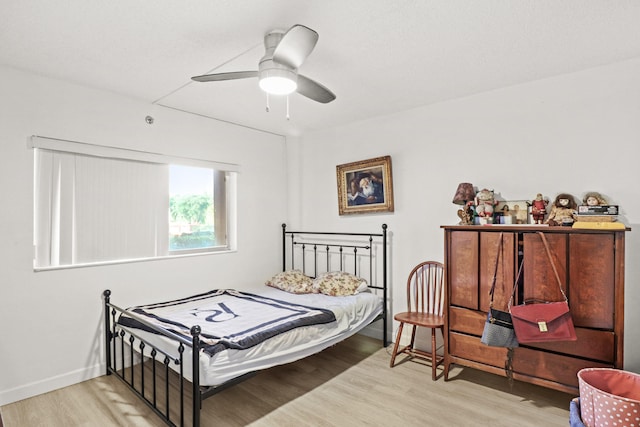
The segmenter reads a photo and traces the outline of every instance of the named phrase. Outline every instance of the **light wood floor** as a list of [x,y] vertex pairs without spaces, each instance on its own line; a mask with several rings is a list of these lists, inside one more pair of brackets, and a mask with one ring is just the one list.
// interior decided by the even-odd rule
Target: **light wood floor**
[[[430,366],[412,360],[389,369],[389,349],[380,348],[380,341],[358,335],[316,355],[295,363],[271,369],[203,401],[202,418],[203,426],[383,426],[473,426],[566,427],[569,423],[569,402],[575,396],[516,381],[510,386],[505,378],[467,368],[453,367],[449,382],[431,380]],[[157,416],[114,376],[103,376],[86,382],[4,406],[0,409],[5,427],[132,426],[164,426]]]

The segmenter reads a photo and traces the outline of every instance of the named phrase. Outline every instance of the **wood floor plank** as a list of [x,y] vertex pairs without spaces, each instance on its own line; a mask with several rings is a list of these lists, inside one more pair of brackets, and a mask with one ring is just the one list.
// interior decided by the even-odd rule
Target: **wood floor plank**
[[[454,367],[450,373],[450,381],[431,381],[431,369],[427,364],[411,361],[389,368],[389,349],[381,349],[379,340],[357,335],[342,343],[301,361],[267,370],[254,377],[204,401],[201,415],[203,427],[224,426],[284,427],[314,426],[453,426],[473,424],[479,426],[564,427],[568,424],[571,395],[516,381],[511,385],[502,377],[467,368]],[[66,388],[0,407],[5,427],[112,426],[156,427],[164,426],[157,416],[114,376],[104,376]]]

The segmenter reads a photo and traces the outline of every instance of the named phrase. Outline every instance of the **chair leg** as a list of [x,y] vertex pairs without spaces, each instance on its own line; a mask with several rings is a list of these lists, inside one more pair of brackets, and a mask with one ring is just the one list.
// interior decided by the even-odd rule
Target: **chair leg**
[[435,381],[436,379],[437,358],[436,349],[437,351],[436,342],[436,328],[431,328],[431,353],[432,375],[432,380]]
[[400,338],[402,334],[404,324],[405,323],[401,322],[398,330],[395,342],[394,347],[391,358],[390,365],[391,368],[394,367],[395,361],[397,355],[397,351],[400,343]]
[[448,375],[449,377],[450,364],[449,359],[446,353],[446,349],[443,363],[444,367],[444,380],[445,382],[449,380]]
[[413,350],[414,349],[415,339],[417,328],[417,326],[416,325],[412,325],[412,331],[410,343],[408,347],[409,348]]

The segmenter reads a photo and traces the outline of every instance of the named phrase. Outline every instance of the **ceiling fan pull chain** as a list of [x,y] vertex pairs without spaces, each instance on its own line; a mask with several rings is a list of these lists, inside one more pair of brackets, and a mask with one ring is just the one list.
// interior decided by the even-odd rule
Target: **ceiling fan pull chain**
[[270,94],[266,93],[266,112],[269,112],[270,111],[269,100],[269,95]]
[[289,108],[289,97],[287,94],[286,99],[286,119],[288,120],[290,119]]

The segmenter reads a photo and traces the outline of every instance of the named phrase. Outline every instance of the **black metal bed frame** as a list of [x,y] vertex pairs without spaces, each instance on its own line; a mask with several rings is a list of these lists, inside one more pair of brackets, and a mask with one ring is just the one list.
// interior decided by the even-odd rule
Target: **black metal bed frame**
[[[196,325],[191,328],[191,341],[151,323],[133,313],[110,303],[111,291],[106,289],[103,293],[104,301],[104,312],[106,375],[115,374],[164,421],[171,426],[184,426],[186,406],[184,365],[186,348],[191,348],[191,395],[192,426],[200,427],[200,412],[203,400],[251,377],[258,372],[250,372],[217,386],[201,386],[199,361],[201,328]],[[296,249],[300,255],[302,264],[301,271],[313,277],[317,277],[320,271],[345,271],[347,258],[353,257],[353,274],[363,277],[367,276],[369,288],[382,293],[383,301],[383,312],[371,322],[383,321],[383,343],[385,347],[389,344],[387,326],[388,319],[387,260],[387,224],[382,224],[382,233],[354,233],[287,231],[286,225],[282,223],[282,270],[295,269]],[[136,334],[119,326],[117,320],[124,312],[165,337],[176,341],[177,358],[155,347]],[[178,367],[174,370],[178,376],[178,421],[171,417],[171,389],[170,385],[171,363]],[[312,257],[313,275],[307,273],[306,259]],[[319,260],[323,256],[326,260],[326,268],[318,270]],[[151,378],[146,378],[145,367],[151,370]],[[290,258],[287,264],[287,247],[290,243]],[[373,250],[376,245],[380,247],[381,255]],[[332,267],[338,262],[339,267]],[[381,276],[380,280],[374,279]]]

